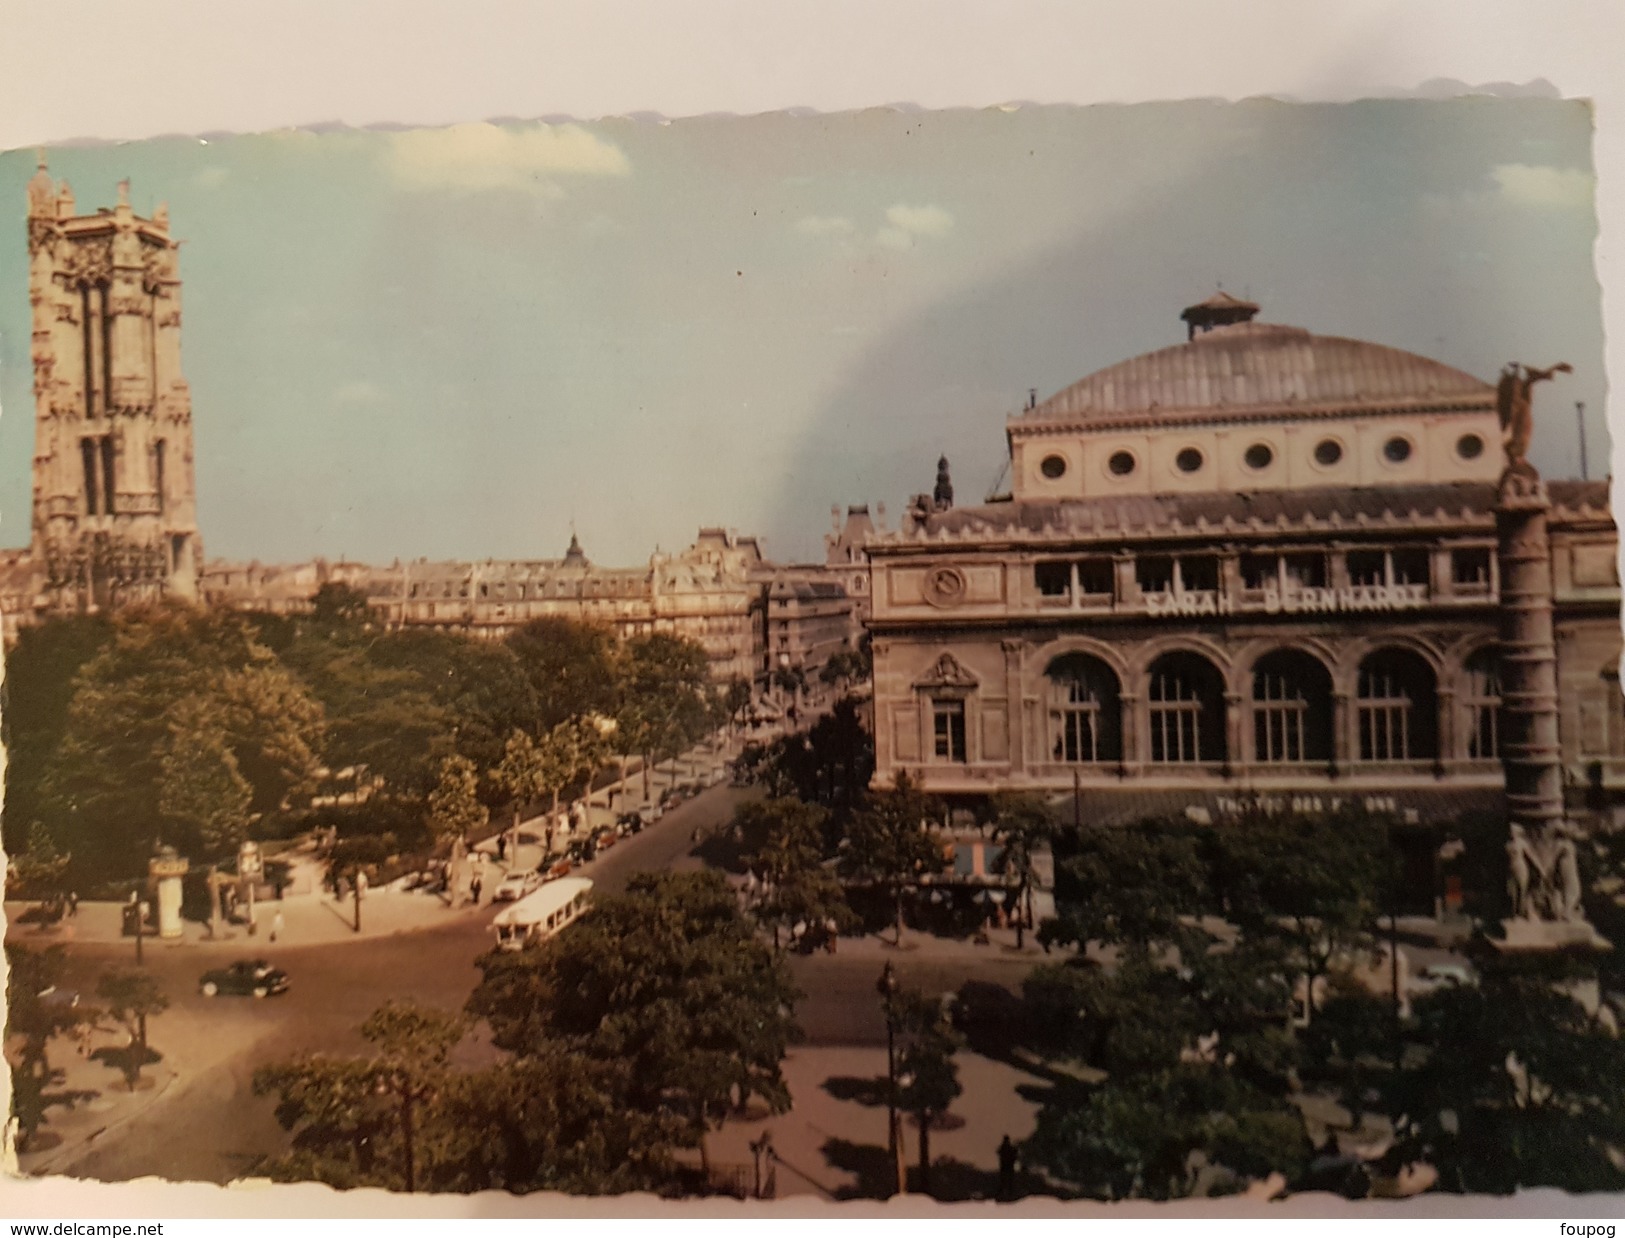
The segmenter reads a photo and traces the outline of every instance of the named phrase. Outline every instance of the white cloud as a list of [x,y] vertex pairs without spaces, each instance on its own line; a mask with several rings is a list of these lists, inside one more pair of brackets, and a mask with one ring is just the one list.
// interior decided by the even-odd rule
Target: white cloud
[[943,208],[934,205],[916,206],[896,204],[886,210],[887,224],[878,231],[875,239],[879,244],[896,249],[912,248],[920,239],[941,239],[951,232],[954,222],[953,216]]
[[561,191],[555,180],[572,177],[616,177],[630,174],[630,164],[620,148],[576,124],[502,127],[485,122],[434,129],[415,130],[391,135],[385,157],[387,169],[403,187],[428,190],[443,189],[470,192],[504,189],[525,189],[555,196]]
[[334,391],[333,398],[336,403],[347,404],[375,404],[381,402],[384,397],[382,390],[373,382],[366,380],[355,380],[342,385]]
[[855,230],[852,220],[844,216],[823,216],[811,215],[798,220],[794,226],[795,231],[802,235],[814,237],[840,237],[849,235]]
[[1492,172],[1502,198],[1514,204],[1532,207],[1588,207],[1593,203],[1595,179],[1591,173],[1579,168],[1558,168],[1546,165],[1504,164],[1495,167]]

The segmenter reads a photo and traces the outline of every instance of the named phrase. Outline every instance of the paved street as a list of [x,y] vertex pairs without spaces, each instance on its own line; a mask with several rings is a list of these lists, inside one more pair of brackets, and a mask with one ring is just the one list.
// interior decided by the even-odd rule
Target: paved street
[[[146,968],[161,979],[174,1004],[151,1022],[150,1041],[181,1073],[166,1093],[126,1121],[117,1102],[104,1116],[111,1125],[83,1153],[43,1157],[53,1171],[108,1180],[125,1180],[149,1174],[223,1182],[246,1173],[284,1138],[273,1117],[273,1099],[252,1095],[252,1073],[257,1066],[303,1050],[346,1051],[361,1045],[355,1029],[384,999],[401,996],[451,1009],[460,1008],[479,979],[474,960],[489,947],[491,908],[437,927],[363,940],[339,940],[313,946],[243,942],[243,953],[266,957],[289,972],[294,981],[288,994],[263,1001],[232,997],[203,998],[197,991],[198,975],[223,961],[217,949],[148,947]],[[720,786],[667,814],[659,823],[606,852],[585,871],[604,891],[619,891],[633,872],[689,863],[693,831],[729,819],[740,792]],[[72,945],[68,985],[92,994],[98,976],[108,965],[133,963],[131,943]],[[118,1075],[104,1070],[109,1093],[117,1101]],[[463,1046],[464,1057],[478,1057],[478,1042]],[[73,1050],[58,1047],[55,1054],[71,1056]]]
[[[22,1168],[119,1182],[147,1175],[222,1182],[248,1174],[286,1138],[274,1119],[274,1098],[254,1096],[251,1077],[258,1066],[304,1051],[348,1052],[362,1047],[356,1029],[384,999],[404,996],[448,1009],[459,1009],[480,977],[474,961],[489,947],[492,907],[436,918],[408,901],[425,896],[375,893],[363,917],[378,934],[350,937],[329,907],[336,928],[317,942],[251,940],[148,947],[146,968],[161,980],[174,1005],[151,1021],[150,1040],[166,1060],[150,1071],[156,1087],[149,1094],[130,1098],[115,1071],[56,1048],[74,1074],[73,1084],[103,1088],[103,1098],[71,1114],[54,1111],[49,1129],[66,1137],[62,1147],[25,1158]],[[791,955],[790,966],[803,996],[797,1015],[807,1035],[801,1053],[885,1044],[885,1028],[874,983],[886,961],[894,962],[903,983],[936,994],[975,978],[1016,990],[1037,954],[929,940],[912,935],[901,950],[874,938],[842,940],[838,954]],[[604,893],[620,892],[635,871],[699,868],[694,836],[728,821],[737,803],[755,792],[719,786],[678,807],[639,834],[619,841],[584,870]],[[287,970],[294,981],[288,994],[274,998],[202,997],[196,989],[201,972],[239,955],[264,957]],[[132,942],[70,941],[68,985],[89,995],[107,966],[133,964]],[[464,1065],[480,1064],[490,1051],[475,1032],[458,1051]],[[425,927],[386,931],[384,900],[392,900],[394,920]]]

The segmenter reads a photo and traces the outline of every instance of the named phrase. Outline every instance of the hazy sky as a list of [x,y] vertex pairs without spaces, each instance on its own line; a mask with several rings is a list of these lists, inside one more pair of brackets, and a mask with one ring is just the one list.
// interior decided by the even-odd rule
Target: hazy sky
[[[1583,103],[1482,99],[1340,105],[1200,104],[647,121],[187,139],[50,150],[51,171],[71,181],[81,213],[113,203],[116,181],[129,176],[138,212],[166,200],[182,247],[184,368],[193,388],[200,523],[211,558],[556,557],[575,526],[590,558],[621,565],[688,542],[702,523],[762,534],[775,558],[820,557],[831,504],[884,501],[896,517],[908,495],[931,488],[937,454],[949,455],[961,502],[976,502],[997,483],[1005,459],[1004,420],[1035,386],[1043,397],[1103,366],[1183,339],[1179,311],[1218,285],[1263,303],[1262,319],[1408,348],[1493,380],[1503,361],[1573,362],[1576,375],[1539,388],[1534,460],[1549,477],[1578,475],[1574,401],[1586,402],[1592,476],[1607,471],[1600,296],[1592,268],[1591,115]],[[24,187],[35,158],[23,150],[0,157],[0,371],[0,542],[27,542],[32,426]]]

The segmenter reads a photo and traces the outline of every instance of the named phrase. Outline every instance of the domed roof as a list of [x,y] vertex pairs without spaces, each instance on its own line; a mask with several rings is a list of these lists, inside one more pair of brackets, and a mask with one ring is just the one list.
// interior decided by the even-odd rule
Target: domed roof
[[1295,327],[1242,321],[1204,331],[1185,343],[1159,350],[1099,370],[1024,413],[1020,420],[1112,419],[1150,412],[1314,407],[1332,405],[1428,406],[1493,403],[1494,387],[1469,374],[1407,351],[1372,343],[1310,333]]

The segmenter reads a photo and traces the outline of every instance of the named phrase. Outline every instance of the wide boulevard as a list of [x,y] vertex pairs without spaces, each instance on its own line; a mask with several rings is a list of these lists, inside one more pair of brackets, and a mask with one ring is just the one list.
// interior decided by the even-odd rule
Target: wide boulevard
[[[254,1174],[257,1164],[287,1139],[274,1118],[274,1098],[253,1095],[252,1077],[257,1067],[303,1051],[347,1053],[363,1047],[356,1029],[382,1001],[399,996],[451,1010],[460,1009],[480,978],[475,960],[491,946],[490,910],[410,933],[319,945],[262,947],[294,980],[288,994],[264,1001],[199,995],[200,971],[221,961],[188,949],[150,950],[145,966],[162,981],[174,1005],[152,1021],[151,1041],[183,1075],[161,1098],[98,1136],[75,1158],[54,1167],[54,1172],[111,1181],[147,1176],[221,1182]],[[874,986],[878,967],[873,950],[792,957],[791,965],[803,997],[796,1011],[810,1044],[884,1044],[885,1033]],[[678,807],[653,826],[601,854],[585,872],[602,892],[619,891],[638,870],[700,867],[693,845],[696,833],[724,824],[742,793],[719,786]],[[953,989],[972,978],[1016,987],[1031,959],[993,951],[976,957],[922,950],[894,955],[904,982],[934,993]],[[93,991],[96,975],[112,961],[131,962],[129,946],[72,946],[69,982]],[[474,1066],[494,1052],[475,1031],[459,1049],[460,1061]]]

